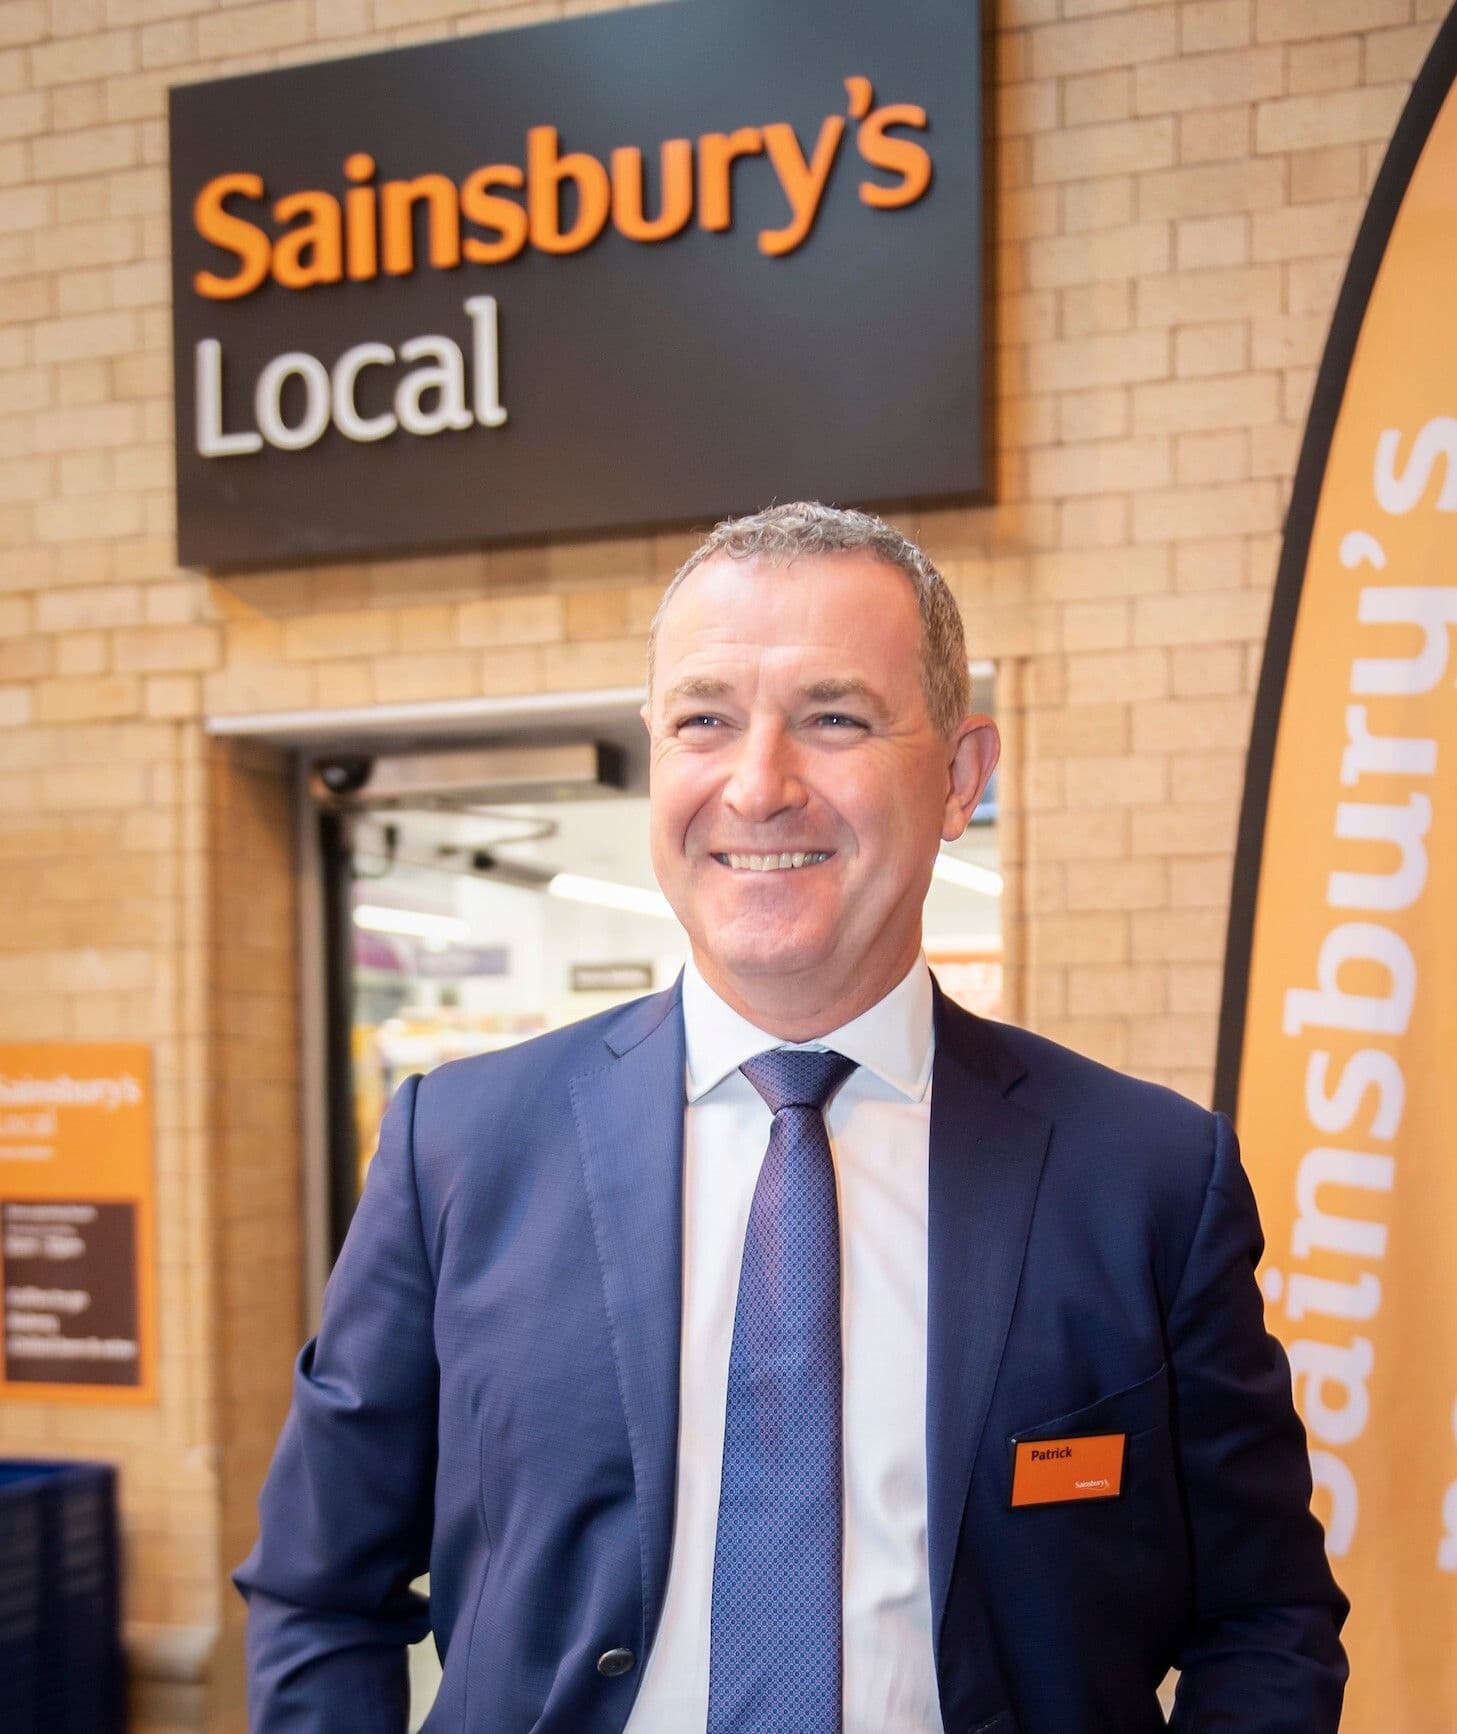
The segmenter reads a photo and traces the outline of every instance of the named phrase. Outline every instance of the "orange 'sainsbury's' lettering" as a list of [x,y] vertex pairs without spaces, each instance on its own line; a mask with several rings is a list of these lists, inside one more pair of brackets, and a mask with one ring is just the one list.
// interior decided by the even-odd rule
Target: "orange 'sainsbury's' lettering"
[[933,167],[930,155],[923,146],[913,140],[888,136],[887,129],[893,125],[924,131],[927,125],[926,111],[917,105],[901,104],[888,106],[873,112],[862,124],[857,135],[857,148],[870,166],[901,176],[901,185],[886,186],[870,181],[860,182],[859,195],[862,202],[876,209],[894,209],[913,204],[924,196],[931,182]]
[[381,188],[383,269],[387,275],[407,275],[415,269],[415,207],[420,204],[427,206],[428,254],[431,265],[441,270],[458,266],[461,257],[458,192],[455,184],[442,174],[426,174],[409,181],[386,182]]
[[[347,270],[351,281],[372,280],[378,273],[378,251],[375,195],[367,186],[355,185],[346,192]],[[366,153],[356,153],[345,160],[344,172],[351,181],[362,183],[371,180],[376,170],[375,160]]]
[[801,245],[814,222],[844,131],[844,118],[834,114],[824,120],[812,160],[807,160],[793,128],[779,122],[763,128],[765,147],[790,207],[791,223],[780,229],[760,232],[759,250],[769,256],[783,256]]
[[732,164],[740,158],[762,153],[764,149],[763,133],[757,128],[743,127],[730,134],[713,133],[703,136],[699,146],[700,211],[699,224],[705,230],[717,232],[730,229],[732,218]]
[[[376,182],[376,159],[364,151],[345,158],[343,199],[321,188],[292,191],[268,204],[264,180],[251,172],[224,173],[205,184],[194,203],[196,233],[231,259],[231,271],[197,271],[193,287],[203,298],[225,300],[247,296],[269,279],[296,292],[337,282],[410,275],[424,258],[436,270],[507,263],[528,247],[550,255],[570,255],[592,246],[610,225],[624,239],[643,245],[667,242],[691,225],[713,234],[733,228],[735,175],[771,175],[783,200],[783,220],[763,227],[755,238],[760,253],[783,258],[802,246],[817,220],[851,122],[856,151],[876,177],[859,181],[858,198],[874,210],[893,210],[917,203],[930,188],[934,166],[928,149],[911,135],[928,130],[926,110],[905,103],[874,108],[874,86],[860,75],[846,78],[847,110],[826,115],[811,144],[784,121],[665,141],[651,154],[634,144],[615,148],[605,164],[589,152],[563,149],[558,128],[544,124],[527,130],[523,165],[483,164],[458,183],[438,171]],[[649,155],[656,154],[656,200],[649,198]]]
[[643,151],[635,147],[621,147],[611,154],[613,225],[631,240],[648,243],[667,239],[683,230],[691,219],[693,204],[693,143],[685,138],[666,141],[661,149],[662,179],[661,209],[656,219],[646,217],[646,170]]
[[272,269],[275,280],[285,287],[299,289],[339,281],[343,274],[342,226],[339,203],[325,192],[305,190],[277,201],[274,214],[282,222],[297,223],[280,237],[274,247]]
[[206,271],[197,273],[193,284],[201,296],[214,299],[230,299],[244,296],[258,288],[268,275],[272,248],[266,234],[252,223],[227,212],[223,202],[231,195],[258,201],[264,195],[264,183],[257,174],[239,173],[220,176],[205,185],[194,203],[194,220],[198,233],[213,244],[237,255],[241,268],[233,277],[223,278]]
[[497,231],[498,239],[490,242],[467,236],[461,244],[465,258],[473,263],[488,264],[502,263],[520,253],[527,241],[529,228],[526,212],[517,201],[493,195],[488,189],[497,186],[519,189],[525,185],[524,171],[514,165],[489,165],[475,171],[462,185],[460,199],[461,217],[478,228]]
[[[587,153],[560,153],[557,128],[542,126],[529,129],[527,136],[528,173],[527,204],[532,246],[551,254],[565,254],[581,250],[595,241],[606,225],[611,205],[611,189],[607,172],[599,161]],[[577,214],[569,230],[561,228],[563,183],[573,184],[577,195]]]

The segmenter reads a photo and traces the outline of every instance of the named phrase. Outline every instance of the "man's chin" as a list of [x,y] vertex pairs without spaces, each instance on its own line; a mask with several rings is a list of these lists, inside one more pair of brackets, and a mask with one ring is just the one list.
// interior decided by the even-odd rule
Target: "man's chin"
[[766,985],[776,980],[806,979],[827,966],[834,952],[830,936],[808,936],[787,940],[782,936],[745,938],[736,943],[733,935],[720,929],[694,945],[704,976],[711,980],[713,975]]

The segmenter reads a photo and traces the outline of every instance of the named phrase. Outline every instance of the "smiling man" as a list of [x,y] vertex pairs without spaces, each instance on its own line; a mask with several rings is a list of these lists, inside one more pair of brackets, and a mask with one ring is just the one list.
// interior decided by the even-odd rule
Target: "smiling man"
[[[652,695],[643,712],[652,740],[652,855],[658,880],[693,942],[695,964],[729,1006],[791,1040],[807,1040],[852,1019],[884,996],[907,974],[920,950],[921,912],[940,840],[960,837],[998,760],[997,732],[989,717],[965,715],[970,686],[958,620],[944,586],[919,608],[916,589],[871,548],[800,554],[788,571],[782,555],[730,552],[799,519],[784,512],[765,515],[766,530],[721,530],[676,579],[660,610],[654,634]],[[922,638],[942,657],[932,690]]]
[[[1134,1734],[1163,1727],[1156,1688],[1171,1665],[1182,1670],[1173,1726],[1189,1733],[1324,1734],[1340,1719],[1344,1602],[1327,1569],[1285,1357],[1261,1324],[1257,1217],[1228,1121],[1020,1031],[973,1018],[940,995],[921,952],[921,909],[940,842],[962,834],[998,759],[994,723],[971,713],[962,626],[946,584],[920,551],[877,518],[801,503],[719,526],[674,578],[652,629],[649,703],[653,866],[692,943],[692,962],[674,989],[513,1049],[407,1081],[394,1100],[262,1500],[260,1543],[237,1577],[248,1600],[253,1729],[399,1733],[406,1721],[403,1645],[433,1627],[445,1666],[428,1727],[494,1734]],[[406,1587],[429,1565],[429,1609]]]

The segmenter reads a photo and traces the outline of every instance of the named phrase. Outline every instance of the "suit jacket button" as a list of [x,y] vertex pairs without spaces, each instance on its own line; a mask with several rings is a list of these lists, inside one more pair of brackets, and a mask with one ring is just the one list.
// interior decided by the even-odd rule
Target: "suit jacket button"
[[614,1648],[606,1651],[598,1658],[597,1667],[600,1674],[607,1677],[619,1676],[631,1670],[635,1664],[635,1656],[631,1650],[624,1648]]

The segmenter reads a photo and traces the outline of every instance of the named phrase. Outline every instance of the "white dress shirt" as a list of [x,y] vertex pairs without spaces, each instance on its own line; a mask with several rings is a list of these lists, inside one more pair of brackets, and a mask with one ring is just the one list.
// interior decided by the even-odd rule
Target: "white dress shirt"
[[[858,1064],[829,1106],[826,1119],[837,1181],[841,1229],[844,1456],[843,1650],[844,1734],[942,1734],[933,1652],[926,1528],[926,1364],[928,1159],[933,1034],[932,985],[923,955],[894,989],[864,1014],[806,1047],[835,1049]],[[768,1108],[737,1066],[764,1049],[789,1046],[753,1026],[725,1003],[690,962],[683,983],[686,1077],[681,1374],[675,1527],[664,1609],[626,1734],[702,1734],[707,1717],[712,1581],[732,1333],[746,1225],[772,1122]]]

